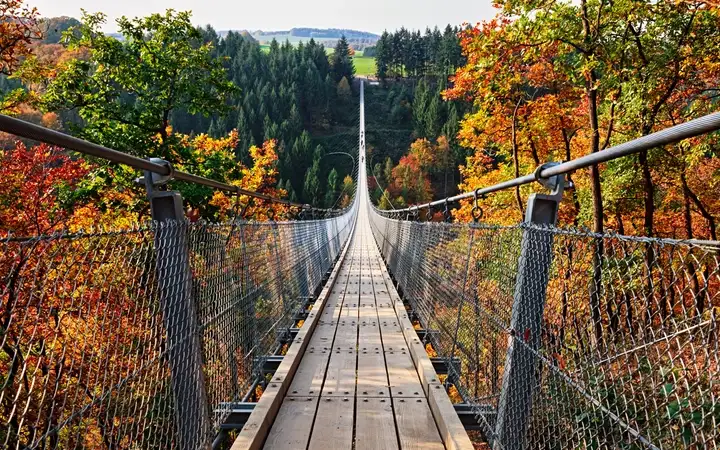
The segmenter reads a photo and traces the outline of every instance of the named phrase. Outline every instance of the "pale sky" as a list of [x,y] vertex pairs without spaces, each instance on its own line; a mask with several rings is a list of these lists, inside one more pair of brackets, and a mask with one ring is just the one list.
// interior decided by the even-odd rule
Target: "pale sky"
[[28,5],[37,7],[42,17],[66,16],[81,17],[81,8],[91,12],[104,12],[109,16],[106,31],[115,31],[114,19],[124,15],[130,17],[141,16],[156,12],[163,12],[170,7],[176,10],[192,10],[193,22],[198,25],[210,24],[217,30],[285,30],[295,27],[330,28],[345,28],[380,33],[386,29],[392,31],[401,26],[411,29],[423,29],[437,25],[442,28],[448,23],[459,25],[464,22],[475,23],[492,17],[495,13],[490,0],[366,0],[358,2],[331,0],[242,0],[238,1],[226,0],[26,0]]

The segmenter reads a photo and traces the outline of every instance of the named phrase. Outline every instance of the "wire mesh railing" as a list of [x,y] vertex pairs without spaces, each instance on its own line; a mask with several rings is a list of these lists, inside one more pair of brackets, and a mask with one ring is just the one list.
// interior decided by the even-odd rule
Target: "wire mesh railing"
[[[342,191],[330,210],[302,204],[174,169],[170,162],[158,159],[146,160],[0,114],[0,131],[142,170],[153,222],[129,229],[20,237],[5,229],[0,240],[0,448],[26,449],[123,448],[133,449],[208,448],[224,441],[226,428],[236,428],[236,423],[225,424],[237,403],[257,399],[267,381],[268,358],[282,353],[283,345],[306,312],[307,307],[350,235],[358,206],[353,192]],[[179,181],[208,187],[235,195],[235,219],[219,224],[187,221],[182,195],[164,186]],[[267,210],[268,222],[239,220]],[[298,218],[290,222],[274,222],[276,216]],[[353,163],[352,178],[357,180],[357,165]],[[348,207],[336,207],[342,201],[351,201]],[[354,143],[341,150],[356,149]]]
[[[604,235],[525,223],[510,227],[406,221],[387,218],[378,210],[371,213],[373,234],[406,300],[426,330],[425,336],[440,356],[459,358],[461,365],[450,365],[450,380],[475,411],[485,438],[497,448],[717,448],[720,444],[720,380],[718,342],[718,314],[720,310],[720,268],[718,248],[679,241]],[[602,263],[598,266],[592,259],[598,255]]]
[[0,448],[205,448],[213,440],[228,411],[222,405],[241,400],[256,378],[262,377],[263,357],[277,352],[278,334],[295,325],[295,314],[321,283],[325,272],[332,266],[351,230],[355,207],[333,219],[290,222],[241,222],[221,224],[165,222],[118,232],[96,232],[0,240],[2,347],[0,397]]

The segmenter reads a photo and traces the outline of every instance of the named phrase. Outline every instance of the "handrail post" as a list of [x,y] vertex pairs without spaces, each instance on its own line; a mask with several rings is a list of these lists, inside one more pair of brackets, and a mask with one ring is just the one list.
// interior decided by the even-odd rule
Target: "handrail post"
[[210,430],[206,392],[202,361],[202,350],[194,302],[192,296],[192,277],[190,266],[188,231],[181,194],[175,191],[157,191],[154,186],[167,182],[172,176],[172,174],[164,177],[146,170],[144,178],[153,219],[156,223],[155,243],[158,292],[166,336],[166,359],[170,369],[178,442],[178,448],[185,450],[201,448]]
[[[541,343],[541,329],[550,269],[553,253],[553,233],[536,226],[555,226],[559,206],[565,186],[564,174],[544,180],[538,178],[539,182],[552,190],[551,194],[532,194],[529,198],[524,222],[527,226],[523,230],[521,247],[514,293],[508,345],[495,427],[495,449],[512,450],[520,450],[527,448],[526,437],[532,411],[532,402],[538,383],[536,358],[534,352],[539,350]],[[552,163],[538,167],[537,175],[541,169],[558,163]]]

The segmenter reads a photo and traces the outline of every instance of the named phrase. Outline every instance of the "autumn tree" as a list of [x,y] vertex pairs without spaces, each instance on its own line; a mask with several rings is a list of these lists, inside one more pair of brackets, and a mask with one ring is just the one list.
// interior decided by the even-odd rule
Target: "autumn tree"
[[0,232],[26,236],[48,234],[71,225],[74,209],[78,209],[82,198],[81,186],[84,178],[89,172],[92,166],[80,159],[72,159],[59,149],[45,145],[30,147],[18,142],[14,148],[0,152],[0,202],[3,206],[0,210]]
[[38,26],[39,16],[37,9],[24,6],[22,0],[0,0],[0,75],[11,75],[25,56],[31,54],[31,44],[43,36]]
[[393,205],[391,204],[389,191],[386,188],[382,193],[378,206],[379,209],[384,210],[388,210],[393,209]]
[[[250,146],[249,155],[252,165],[234,164],[234,168],[237,172],[237,176],[224,179],[228,183],[246,190],[257,192],[277,198],[281,198],[287,195],[287,191],[277,185],[277,162],[276,141],[265,141],[262,146]],[[231,218],[240,211],[240,207],[250,204],[251,200],[248,196],[237,197],[222,191],[217,190],[212,193],[212,197],[207,203],[209,207],[217,208],[217,219],[226,220]],[[223,159],[233,161],[233,153],[238,139],[237,134],[232,134],[223,140],[213,140],[203,135],[195,139],[200,141],[197,145],[206,156],[212,157],[219,152],[223,154]],[[274,204],[266,204],[258,200],[252,200],[252,207],[245,210],[246,218],[251,216],[258,220],[267,219],[268,210],[272,208],[276,215],[288,213],[287,208]],[[222,168],[214,164],[214,170],[222,170]]]
[[402,203],[410,204],[423,203],[432,199],[432,192],[429,179],[427,174],[423,169],[424,160],[423,162],[417,154],[412,153],[402,157],[397,165],[392,170],[392,182],[390,186],[390,192],[395,195],[403,198]]
[[341,198],[340,205],[343,208],[349,206],[351,201],[355,193],[355,183],[353,179],[350,175],[346,175],[343,180],[341,192],[343,193]]
[[[24,58],[32,53],[32,44],[43,37],[39,25],[39,14],[36,8],[31,8],[24,6],[22,0],[0,0],[0,76],[9,76],[13,74]],[[21,87],[7,93],[0,91],[0,113],[11,112],[24,101],[24,91]]]
[[157,156],[172,160],[166,146],[170,133],[170,117],[174,110],[182,109],[201,114],[217,114],[227,109],[226,100],[235,88],[227,78],[220,61],[213,57],[211,44],[202,44],[198,30],[190,23],[190,13],[169,10],[164,14],[155,14],[142,18],[129,19],[124,16],[116,21],[122,40],[106,35],[100,30],[105,21],[105,14],[84,14],[81,26],[72,28],[65,33],[68,49],[88,48],[88,58],[72,60],[62,67],[49,84],[43,98],[44,107],[53,110],[77,109],[85,125],[75,130],[79,136],[108,146],[144,156]]

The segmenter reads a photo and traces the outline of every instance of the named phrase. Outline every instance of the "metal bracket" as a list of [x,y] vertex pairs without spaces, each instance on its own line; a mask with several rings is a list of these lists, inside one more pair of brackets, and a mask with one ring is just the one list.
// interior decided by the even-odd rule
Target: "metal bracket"
[[561,164],[561,162],[548,162],[537,167],[534,173],[535,180],[547,189],[551,191],[550,196],[562,196],[564,189],[571,187],[571,184],[565,183],[565,178],[563,174],[553,176],[549,178],[541,178],[540,173],[545,169],[556,166]]
[[564,190],[567,187],[564,174],[560,174],[549,178],[543,178],[539,176],[543,169],[555,166],[560,164],[560,162],[549,162],[538,167],[535,171],[535,179],[540,184],[551,191],[549,194],[535,193],[531,195],[529,199],[525,217],[525,221],[530,223],[556,225],[558,208],[563,196]]
[[143,176],[135,180],[136,183],[143,184],[145,185],[147,194],[149,197],[155,191],[155,187],[167,184],[174,176],[175,171],[171,163],[160,158],[148,158],[149,161],[157,164],[164,165],[169,168],[169,173],[166,175],[162,175],[151,171],[145,170]]

